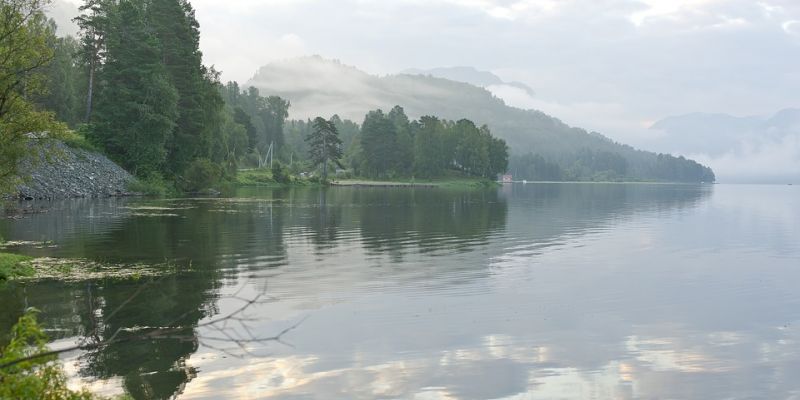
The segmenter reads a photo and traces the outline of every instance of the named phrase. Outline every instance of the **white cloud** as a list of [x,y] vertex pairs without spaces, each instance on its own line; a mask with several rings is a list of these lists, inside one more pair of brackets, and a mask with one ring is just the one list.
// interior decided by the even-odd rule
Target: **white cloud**
[[800,20],[791,20],[784,22],[781,26],[784,31],[785,32],[790,35],[800,36]]
[[688,156],[712,167],[721,182],[749,182],[768,181],[778,183],[785,183],[800,182],[800,134],[786,136],[777,141],[759,141],[751,140],[740,143],[739,147],[720,156],[711,156],[704,154],[693,154]]
[[539,15],[551,13],[555,11],[561,6],[567,3],[567,1],[547,0],[531,0],[509,1],[475,0],[443,0],[444,2],[459,6],[477,9],[482,11],[492,17],[501,19],[514,20],[530,14]]
[[703,13],[705,7],[711,4],[721,2],[721,0],[639,0],[646,7],[644,10],[636,12],[630,15],[630,20],[638,26],[642,25],[652,19],[665,18],[681,18],[692,14]]

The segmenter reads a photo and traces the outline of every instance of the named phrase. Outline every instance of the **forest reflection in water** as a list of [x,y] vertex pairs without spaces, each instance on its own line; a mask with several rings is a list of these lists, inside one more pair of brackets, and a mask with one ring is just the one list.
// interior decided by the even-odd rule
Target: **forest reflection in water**
[[796,277],[798,207],[794,189],[675,185],[534,184],[470,191],[350,188],[273,190],[244,189],[227,198],[78,200],[51,204],[51,211],[21,220],[0,220],[0,236],[15,240],[54,240],[56,248],[21,247],[22,253],[128,262],[173,262],[181,271],[149,283],[143,293],[110,320],[103,318],[128,298],[143,282],[108,280],[77,283],[42,282],[0,288],[0,328],[4,332],[27,305],[39,308],[52,336],[68,342],[89,333],[96,317],[106,337],[121,327],[160,326],[180,317],[186,334],[196,339],[210,333],[197,325],[236,306],[230,295],[252,296],[265,291],[274,301],[252,307],[254,331],[269,336],[309,316],[287,339],[294,348],[272,343],[251,345],[246,359],[232,358],[202,345],[200,340],[151,340],[117,345],[81,355],[73,372],[88,379],[119,383],[136,398],[270,397],[371,398],[428,396],[465,398],[540,397],[682,397],[696,393],[785,394],[797,389],[797,334],[788,327],[798,319],[800,297],[790,289]]

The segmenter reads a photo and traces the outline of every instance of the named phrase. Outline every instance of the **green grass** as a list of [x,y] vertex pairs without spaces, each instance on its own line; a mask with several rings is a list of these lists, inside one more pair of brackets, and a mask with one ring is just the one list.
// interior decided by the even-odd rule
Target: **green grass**
[[161,197],[173,195],[177,194],[177,190],[173,184],[160,176],[155,174],[148,178],[139,178],[129,183],[127,188],[130,192],[144,194],[142,195]]
[[262,186],[281,185],[273,179],[271,171],[268,169],[251,169],[249,170],[238,170],[236,177],[236,183],[240,185],[249,186]]
[[32,258],[27,256],[0,252],[0,281],[4,281],[22,277],[32,276],[35,272],[28,262],[32,260]]
[[68,146],[74,149],[80,149],[92,152],[102,152],[96,146],[86,139],[86,137],[81,133],[74,131],[68,131],[63,133],[60,139]]
[[290,177],[291,181],[288,183],[280,183],[275,180],[270,169],[266,168],[262,168],[258,169],[249,169],[237,171],[235,183],[240,186],[265,186],[269,187],[302,186],[306,186],[319,185],[319,182],[316,182],[312,179],[306,179],[295,176]]
[[433,186],[438,188],[455,189],[463,189],[493,187],[498,185],[498,183],[486,178],[475,177],[460,175],[453,173],[442,177],[427,179],[414,178],[378,179],[363,178],[334,180],[335,184],[344,185],[379,186]]

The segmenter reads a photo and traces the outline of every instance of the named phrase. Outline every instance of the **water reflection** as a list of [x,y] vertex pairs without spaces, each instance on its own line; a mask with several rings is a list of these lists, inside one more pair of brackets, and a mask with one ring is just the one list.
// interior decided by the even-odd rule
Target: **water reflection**
[[[785,397],[798,391],[800,300],[794,288],[799,272],[800,196],[790,190],[716,186],[535,184],[483,191],[400,190],[396,189],[244,190],[228,199],[131,200],[91,203],[92,209],[68,207],[22,221],[0,221],[0,235],[15,239],[56,237],[55,249],[22,248],[24,252],[118,260],[175,260],[184,272],[157,282],[126,314],[101,322],[106,336],[120,327],[157,326],[184,314],[188,336],[196,338],[209,333],[197,323],[233,307],[223,300],[235,290],[248,297],[265,290],[278,301],[256,307],[255,332],[271,335],[309,315],[309,319],[287,338],[295,348],[258,344],[247,349],[259,357],[228,358],[194,340],[149,342],[120,346],[82,357],[80,374],[101,379],[119,377],[135,398],[220,398],[592,398]],[[3,330],[26,304],[43,308],[47,325],[66,338],[88,335],[95,314],[101,320],[133,292],[136,283],[111,281],[76,284],[44,283],[1,289],[0,302],[11,305],[0,314]],[[85,228],[88,215],[106,215]]]

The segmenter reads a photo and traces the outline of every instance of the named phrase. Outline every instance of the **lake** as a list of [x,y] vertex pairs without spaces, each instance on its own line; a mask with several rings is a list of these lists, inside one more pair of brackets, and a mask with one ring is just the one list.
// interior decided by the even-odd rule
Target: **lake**
[[[73,382],[110,395],[125,390],[137,399],[300,398],[338,399],[409,398],[421,399],[794,398],[800,397],[800,186],[541,183],[465,191],[424,188],[241,189],[225,198],[147,199],[89,199],[30,204],[47,210],[21,219],[0,219],[0,236],[8,240],[53,241],[47,245],[25,245],[14,250],[29,255],[83,258],[119,263],[168,263],[174,272],[155,279],[17,283],[0,287],[0,331],[5,334],[26,307],[36,307],[57,348],[94,336],[107,339],[118,331],[127,336],[151,327],[180,326],[171,337],[114,344],[101,351],[69,354],[62,358]],[[225,327],[212,321],[244,307]]]

